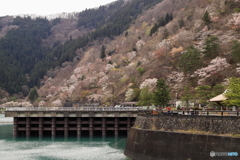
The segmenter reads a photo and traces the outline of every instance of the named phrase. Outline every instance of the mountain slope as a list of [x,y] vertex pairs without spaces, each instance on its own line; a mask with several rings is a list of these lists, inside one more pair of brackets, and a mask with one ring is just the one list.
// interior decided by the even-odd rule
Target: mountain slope
[[[80,27],[78,30],[72,29],[72,35],[84,35],[78,38],[69,36],[64,45],[56,44],[46,56],[50,56],[50,69],[41,81],[42,87],[38,90],[41,97],[38,101],[41,106],[62,106],[66,100],[77,101],[97,101],[108,105],[127,100],[138,100],[139,91],[145,86],[149,86],[153,91],[157,78],[165,78],[170,87],[173,99],[183,95],[184,87],[189,85],[193,88],[203,85],[209,85],[212,89],[219,84],[225,84],[227,78],[232,76],[239,77],[238,54],[233,55],[233,51],[234,45],[238,46],[239,30],[239,20],[240,14],[238,13],[239,1],[231,0],[197,0],[193,1],[185,0],[174,0],[152,1],[134,0],[126,2],[120,1],[113,3],[111,7],[102,6],[97,10],[87,10],[81,14],[77,25],[74,19],[74,25]],[[36,65],[35,73],[39,73],[38,69],[44,68],[45,63]],[[209,13],[210,23],[203,18],[205,13]],[[216,44],[216,49],[209,44]],[[79,33],[80,29],[84,32]],[[53,68],[62,65],[61,67]]]

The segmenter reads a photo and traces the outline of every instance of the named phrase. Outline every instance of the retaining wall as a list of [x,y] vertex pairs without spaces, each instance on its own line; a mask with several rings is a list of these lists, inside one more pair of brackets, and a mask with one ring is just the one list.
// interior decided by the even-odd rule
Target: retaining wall
[[155,116],[149,115],[151,116],[138,116],[136,119],[134,126],[135,128],[148,129],[157,130],[172,131],[185,130],[190,131],[188,130],[199,131],[208,132],[216,134],[240,134],[240,117],[222,116],[187,116],[169,115],[165,115]]
[[211,151],[218,152],[238,152],[240,155],[240,138],[227,137],[221,136],[208,135],[194,134],[181,133],[177,132],[159,131],[147,130],[141,129],[131,128],[129,133],[127,142],[126,147],[124,153],[125,155],[133,160],[239,160],[240,158],[239,156],[235,157],[223,156],[219,156],[211,157],[210,154]]

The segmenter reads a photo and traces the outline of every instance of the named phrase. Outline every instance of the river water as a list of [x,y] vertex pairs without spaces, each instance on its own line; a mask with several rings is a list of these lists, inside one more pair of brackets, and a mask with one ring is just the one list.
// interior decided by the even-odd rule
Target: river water
[[3,160],[127,160],[127,157],[123,154],[126,143],[126,137],[92,137],[70,138],[19,138],[13,137],[13,124],[7,122],[13,121],[12,118],[5,118],[3,114],[0,114],[0,159]]

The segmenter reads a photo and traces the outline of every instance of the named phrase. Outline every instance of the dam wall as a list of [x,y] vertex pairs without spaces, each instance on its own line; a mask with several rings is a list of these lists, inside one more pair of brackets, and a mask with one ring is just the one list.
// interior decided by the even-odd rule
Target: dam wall
[[133,160],[240,160],[239,154],[238,156],[213,156],[215,157],[210,156],[210,153],[222,152],[227,153],[240,153],[240,138],[210,135],[181,133],[179,132],[159,131],[147,130],[141,129],[131,128],[128,137],[126,147],[124,153],[126,156]]
[[240,138],[238,137],[240,125],[239,124],[240,122],[238,117],[200,116],[184,116],[164,115],[158,116],[147,115],[143,116],[138,116],[133,127],[130,129],[124,154],[132,160],[216,160],[240,160]]

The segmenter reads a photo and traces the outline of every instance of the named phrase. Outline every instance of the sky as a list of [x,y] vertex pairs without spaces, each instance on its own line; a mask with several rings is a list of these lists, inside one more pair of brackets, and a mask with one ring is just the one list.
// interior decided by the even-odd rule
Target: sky
[[99,5],[104,5],[111,2],[116,1],[114,0],[3,0],[5,1],[1,2],[0,16],[12,15],[27,14],[46,15],[60,13],[64,13],[62,12],[68,13],[75,12],[79,12],[86,9],[87,8],[93,8],[101,6]]

